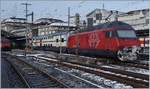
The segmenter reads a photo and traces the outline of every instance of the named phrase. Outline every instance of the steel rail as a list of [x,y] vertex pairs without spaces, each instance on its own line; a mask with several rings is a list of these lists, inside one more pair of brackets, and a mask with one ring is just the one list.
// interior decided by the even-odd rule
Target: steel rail
[[[51,79],[55,81],[61,85],[59,86],[62,86],[68,88],[70,87],[66,85],[55,78],[51,76],[45,72],[39,69],[38,69],[25,61],[19,59],[15,56],[9,55],[10,56],[13,58],[17,59],[17,61],[20,61],[24,63],[38,71],[46,75]],[[30,87],[31,88],[30,84],[28,84]],[[8,55],[8,54],[7,53],[7,55]],[[21,73],[20,72],[20,74],[21,74]],[[24,79],[25,79],[25,78],[24,77]]]
[[109,73],[105,71],[105,73],[103,70],[92,68],[87,68],[86,66],[76,65],[78,64],[73,64],[65,62],[63,62],[56,60],[51,60],[53,59],[49,60],[42,57],[39,57],[39,59],[45,60],[50,63],[54,63],[59,64],[63,66],[66,66],[70,68],[78,69],[83,71],[88,72],[93,74],[93,73],[100,76],[113,80],[120,81],[118,82],[124,83],[130,85],[131,85],[136,88],[148,88],[149,84],[150,83],[142,80],[137,80],[134,78],[122,76],[115,74],[117,75]]
[[136,78],[137,78],[149,81],[149,75],[137,73],[132,72],[119,69],[111,68],[105,67],[94,65],[90,64],[92,65],[90,65],[79,63],[70,62],[70,63],[75,64],[76,64],[88,67],[100,69],[106,71],[115,72],[113,73],[121,74],[129,76]]
[[[63,66],[66,66],[72,68],[81,70],[87,72],[96,74],[104,77],[110,79],[119,81],[119,82],[134,86],[134,87],[139,88],[139,87],[142,88],[146,88],[150,85],[149,84],[147,81],[139,80],[135,80],[135,78],[131,77],[133,78],[129,77],[126,77],[118,75],[117,75],[106,73],[103,71],[99,69],[96,69],[92,68],[88,69],[86,66],[82,66],[77,64],[73,64],[65,62],[63,62],[56,60],[57,61],[51,60],[47,60],[46,58],[46,62],[47,61],[51,63],[54,63],[59,64]],[[146,76],[142,77],[142,79],[146,79],[147,80]],[[40,57],[40,59],[44,59],[45,60],[45,58]],[[136,77],[140,77],[138,76],[140,75],[136,76]],[[53,57],[52,59],[54,59]]]
[[119,63],[115,63],[113,64],[120,65],[128,66],[132,67],[141,68],[149,70],[149,64],[146,64],[138,62],[117,62]]
[[[96,88],[100,88],[100,86],[91,82],[80,78],[74,75],[70,74],[72,76],[88,84],[90,84],[90,86],[92,86]],[[53,78],[57,80],[56,78],[48,74],[49,73],[45,71],[47,70],[43,70],[38,68],[34,66],[33,65],[34,68],[44,73]],[[18,59],[21,61],[22,61],[26,63],[31,66],[33,66],[31,64],[21,59],[22,60]],[[69,86],[65,84],[65,85],[68,89],[69,87]],[[17,59],[17,56],[13,56],[13,57]],[[59,82],[63,84],[65,83],[63,83],[59,81],[57,82]]]
[[[67,62],[80,65],[93,68],[97,68],[103,70],[112,72],[125,75],[133,77],[138,78],[145,80],[148,80],[149,82],[149,75],[137,73],[132,72],[128,71],[120,70],[122,69],[108,68],[97,65],[89,64],[78,63],[66,61],[64,62]],[[56,59],[57,61],[57,58],[54,58],[52,56],[51,59]],[[37,58],[36,57],[36,59],[37,59]],[[50,57],[49,57],[49,58],[50,58]]]
[[[126,62],[120,62],[119,60],[117,64],[116,61],[113,63],[111,64],[120,65],[129,66],[134,67],[146,69],[148,70],[149,68],[149,64],[145,64],[137,62],[130,61]],[[56,52],[52,51],[49,52],[53,52],[56,53],[57,57],[59,54]],[[87,56],[85,57],[90,57],[93,58],[91,56]]]
[[18,69],[11,61],[6,58],[6,59],[9,63],[19,76],[20,78],[24,83],[27,88],[31,88],[29,84],[25,78],[23,76],[18,70]]

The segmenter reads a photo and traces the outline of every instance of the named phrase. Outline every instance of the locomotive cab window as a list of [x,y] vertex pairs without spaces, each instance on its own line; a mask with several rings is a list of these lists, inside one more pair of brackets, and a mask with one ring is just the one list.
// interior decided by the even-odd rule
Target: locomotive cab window
[[117,33],[119,38],[137,38],[136,35],[136,33],[132,30],[118,30]]
[[109,38],[115,38],[116,36],[116,32],[114,31],[108,31],[110,32],[106,32],[106,37]]
[[110,32],[106,32],[106,37],[109,38],[110,36]]

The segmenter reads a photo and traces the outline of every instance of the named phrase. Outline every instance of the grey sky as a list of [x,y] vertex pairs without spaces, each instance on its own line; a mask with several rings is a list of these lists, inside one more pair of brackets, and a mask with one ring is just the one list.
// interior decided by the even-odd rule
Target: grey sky
[[67,10],[69,6],[71,9],[71,15],[75,15],[75,13],[79,13],[81,15],[82,19],[85,19],[87,14],[96,8],[102,8],[104,2],[104,8],[110,10],[116,10],[120,11],[125,12],[133,10],[148,8],[149,8],[149,4],[150,4],[148,0],[131,0],[133,1],[125,0],[124,1],[118,0],[109,0],[105,1],[101,0],[91,1],[87,0],[71,1],[67,0],[69,1],[53,0],[55,1],[49,0],[44,0],[46,1],[38,0],[16,0],[18,1],[12,0],[7,1],[3,0],[1,2],[1,15],[3,19],[12,16],[20,17],[24,17],[25,14],[24,9],[25,11],[25,6],[21,5],[21,3],[27,2],[32,4],[33,5],[29,6],[29,12],[34,11],[35,15],[35,19],[47,17],[51,17],[60,19],[65,20],[67,20]]

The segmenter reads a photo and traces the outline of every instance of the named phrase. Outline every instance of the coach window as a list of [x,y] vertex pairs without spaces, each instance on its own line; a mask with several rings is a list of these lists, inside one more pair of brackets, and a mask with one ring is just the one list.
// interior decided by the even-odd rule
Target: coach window
[[64,42],[64,38],[61,38],[61,42]]
[[58,39],[56,39],[56,42],[58,42]]

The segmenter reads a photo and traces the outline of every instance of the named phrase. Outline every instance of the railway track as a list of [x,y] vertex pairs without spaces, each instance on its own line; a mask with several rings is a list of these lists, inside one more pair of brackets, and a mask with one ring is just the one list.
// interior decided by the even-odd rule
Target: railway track
[[[41,68],[40,70],[42,70],[42,72],[46,73],[47,75],[51,75],[62,82],[63,80],[63,84],[64,84],[68,87],[75,88],[73,87],[78,88],[83,88],[81,87],[88,88],[103,88],[101,86],[93,83],[89,81],[76,76],[71,74],[69,74],[66,72],[62,70],[58,69],[56,69],[54,70],[54,67],[47,66],[46,64],[42,65],[41,64],[42,63],[38,62],[33,63],[33,60],[31,63],[31,60],[29,61],[27,62],[27,60],[25,61],[24,62],[28,64],[28,63],[29,62],[30,66],[32,63],[32,66],[33,66],[37,69]],[[12,55],[10,56],[13,58],[18,58],[16,56]],[[53,71],[53,73],[49,71],[47,70],[49,70]],[[21,59],[22,61],[25,59]],[[44,67],[42,68],[40,67],[42,66]],[[64,77],[64,81],[63,78],[62,77]],[[56,78],[59,77],[61,78]],[[37,86],[36,84],[35,87]],[[24,58],[23,56],[22,58]],[[42,77],[41,79],[43,79]],[[32,80],[34,80],[33,78]],[[20,58],[19,59],[20,61]]]
[[82,64],[81,66],[81,64],[64,62],[57,60],[55,59],[57,58],[52,58],[38,57],[38,59],[43,60],[45,60],[50,63],[54,63],[58,64],[62,66],[64,66],[75,69],[81,70],[86,72],[90,73],[94,74],[93,73],[100,76],[113,80],[129,85],[131,85],[136,88],[148,88],[149,86],[149,78],[148,80],[149,76],[147,75],[141,74],[125,71],[124,71],[116,69],[101,67],[98,68],[97,66],[85,65]]
[[[39,59],[44,60],[48,61],[47,62],[59,64],[63,66],[67,66],[67,67],[76,69],[80,70],[90,73],[94,74],[93,73],[100,76],[113,80],[123,83],[128,84],[126,85],[131,85],[136,88],[148,88],[149,86],[149,81],[148,83],[149,79],[148,80],[149,76],[141,74],[134,73],[125,71],[117,70],[118,69],[103,68],[104,69],[90,67],[77,64],[69,63],[65,62],[61,62],[57,60],[49,59],[50,58],[39,57]],[[113,73],[114,72],[116,73]],[[127,73],[124,73],[125,72]]]
[[118,69],[107,67],[100,66],[94,65],[90,65],[78,63],[73,63],[71,64],[76,64],[88,67],[93,68],[100,69],[101,70],[108,71],[118,74],[127,75],[128,76],[137,78],[149,81],[149,75],[136,73],[128,71],[123,71],[125,70]]
[[114,63],[115,65],[126,66],[127,67],[128,66],[132,67],[141,68],[149,70],[149,64],[147,63],[142,63],[139,61],[132,62],[134,61],[130,62],[122,62]]
[[[68,88],[68,86],[54,78],[54,77],[48,75],[42,71],[37,69],[25,62],[14,58],[7,58],[7,62],[8,60],[10,64],[11,63],[12,66],[17,72],[20,76],[21,78],[27,86],[29,88]],[[9,60],[10,59],[12,60]]]
[[24,88],[30,88],[28,87],[28,83],[26,83],[26,82],[22,76],[19,72],[20,71],[16,71],[18,70],[8,61],[6,56],[5,55],[1,55],[1,61],[2,65],[1,69],[2,67],[1,71],[2,69],[1,74],[1,79],[2,77],[1,82],[2,83],[1,88],[19,88],[17,87]]
[[[143,63],[139,62],[142,60],[133,61],[135,62],[131,61],[126,62],[116,61],[112,61],[107,63],[106,61],[99,61],[99,58],[94,58],[90,57],[90,61],[91,59],[93,60],[97,60],[100,62],[98,63],[102,62],[101,63],[109,64],[107,65],[112,64],[122,66],[130,67],[134,67],[138,68],[147,69],[148,71],[149,67],[149,63]],[[57,54],[59,53],[48,51],[51,52],[54,56],[58,57],[62,55]],[[67,60],[69,58],[68,55],[62,54],[64,56],[63,60]],[[74,56],[76,55],[69,54],[69,56],[75,57]],[[82,60],[87,58],[85,57],[86,58],[82,58]],[[45,53],[48,54],[48,52]],[[109,60],[110,60],[110,59],[109,58]],[[85,63],[85,62],[84,61],[84,63]]]

